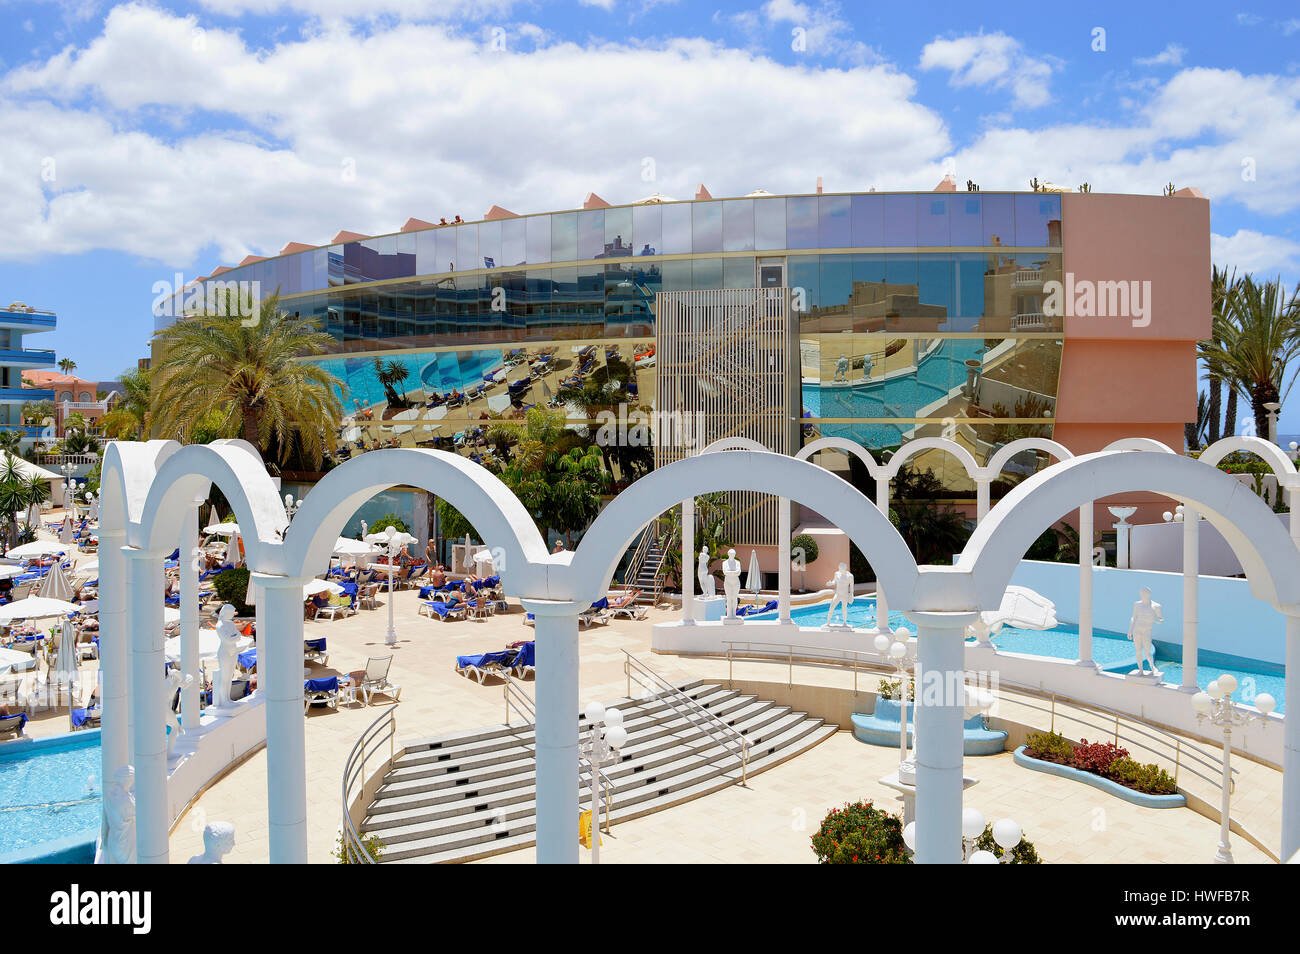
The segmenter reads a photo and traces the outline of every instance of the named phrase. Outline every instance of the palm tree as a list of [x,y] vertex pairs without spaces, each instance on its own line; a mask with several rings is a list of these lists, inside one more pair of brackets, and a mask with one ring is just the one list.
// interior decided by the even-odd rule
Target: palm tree
[[[1215,369],[1210,367],[1207,360],[1207,381],[1209,385],[1208,400],[1208,441],[1212,444],[1220,438],[1220,416],[1222,408],[1222,379]],[[1230,277],[1225,269],[1212,266],[1211,298],[1212,314],[1212,336],[1214,327],[1213,320],[1224,313],[1224,304],[1230,294],[1234,293],[1238,283],[1235,267]],[[1200,358],[1205,359],[1206,342],[1197,346]],[[1230,432],[1235,433],[1235,426],[1231,426]]]
[[62,370],[65,375],[71,375],[72,371],[77,368],[77,363],[73,360],[66,357],[58,361],[58,367]]
[[20,452],[23,436],[21,432],[12,428],[4,428],[0,430],[0,451],[7,455],[20,456]]
[[150,371],[141,369],[132,369],[123,373],[119,379],[123,387],[123,395],[109,412],[100,419],[99,426],[109,438],[123,440],[135,439],[148,434],[150,405]]
[[1198,393],[1197,418],[1195,422],[1189,422],[1184,425],[1186,447],[1189,452],[1200,449],[1205,444],[1206,432],[1211,420],[1207,392],[1203,391]]
[[16,457],[8,455],[0,465],[0,512],[3,516],[3,532],[6,551],[18,538],[17,514],[26,512],[32,504],[39,504],[50,498],[49,482],[35,474],[29,476],[24,473]]
[[1287,377],[1291,363],[1300,353],[1300,293],[1289,296],[1279,279],[1260,283],[1247,274],[1226,298],[1222,315],[1215,318],[1211,341],[1204,343],[1207,367],[1218,373],[1229,387],[1229,406],[1233,408],[1232,394],[1238,394],[1251,401],[1256,433],[1261,436],[1268,436],[1268,412],[1264,405],[1283,400],[1294,381],[1295,373]]
[[250,324],[242,320],[235,304],[184,317],[155,334],[153,341],[162,357],[150,373],[150,404],[153,429],[165,436],[183,436],[191,422],[213,415],[263,453],[274,440],[283,463],[296,448],[317,468],[327,449],[332,451],[342,410],[337,394],[342,382],[319,366],[299,359],[324,352],[333,339],[318,330],[313,319],[288,315],[279,309],[278,295],[262,302],[259,320]]
[[405,396],[405,390],[400,397],[395,389],[395,385],[402,384],[410,375],[409,369],[398,361],[393,360],[385,361],[377,358],[373,361],[377,380],[385,389],[387,401],[390,407],[400,407],[410,405]]

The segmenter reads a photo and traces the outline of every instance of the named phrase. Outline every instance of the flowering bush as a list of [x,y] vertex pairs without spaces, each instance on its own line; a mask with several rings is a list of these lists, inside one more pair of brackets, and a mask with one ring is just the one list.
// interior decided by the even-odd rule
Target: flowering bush
[[1026,739],[1027,754],[1031,757],[1047,761],[1059,762],[1069,764],[1073,755],[1074,743],[1055,732],[1041,733],[1029,733]]
[[1082,739],[1078,744],[1074,745],[1070,763],[1075,768],[1101,775],[1107,775],[1111,766],[1116,760],[1128,757],[1129,751],[1112,743],[1104,742],[1089,743],[1086,739]]
[[819,862],[825,864],[910,864],[902,834],[902,823],[899,817],[873,807],[870,801],[858,801],[830,811],[810,841]]

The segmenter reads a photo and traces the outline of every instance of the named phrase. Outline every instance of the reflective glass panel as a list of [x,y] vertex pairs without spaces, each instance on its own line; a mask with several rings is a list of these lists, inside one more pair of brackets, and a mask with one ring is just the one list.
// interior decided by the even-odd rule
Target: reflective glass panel
[[[1032,194],[1016,194],[1015,199],[1015,223],[1016,233],[1015,244],[1019,246],[1045,246],[1051,244],[1059,245],[1060,199],[1059,194]],[[1056,232],[1049,241],[1049,222],[1056,222],[1050,231]]]
[[759,199],[754,201],[755,248],[761,250],[782,249],[786,248],[786,219],[785,214],[786,204],[784,199]]
[[457,257],[456,238],[456,232],[454,227],[441,227],[435,230],[435,263],[434,272],[441,273],[452,271]]
[[478,255],[477,225],[461,225],[455,227],[458,269],[464,271],[483,267]]
[[578,217],[576,212],[551,214],[551,261],[556,262],[573,261],[577,258],[578,244]]
[[662,233],[662,207],[656,204],[634,206],[633,211],[633,234],[637,255],[654,255],[659,253]]
[[477,267],[490,268],[501,267],[504,263],[501,256],[501,234],[502,224],[500,220],[495,220],[481,223],[477,226],[479,243],[478,252],[479,263]]
[[604,217],[605,213],[603,209],[580,210],[577,214],[577,259],[594,259],[602,256],[604,248]]
[[949,207],[952,201],[946,196],[940,195],[920,196],[918,203],[917,244],[923,246],[946,246],[950,244],[949,231]]
[[885,240],[883,244],[887,246],[913,246],[917,244],[916,194],[890,194],[885,196],[884,205]]
[[823,248],[840,248],[849,247],[853,244],[851,208],[851,196],[830,196],[822,195],[817,200],[818,214],[819,246]]
[[552,228],[550,216],[540,215],[529,217],[524,220],[526,240],[526,263],[531,264],[547,263],[551,261],[551,246]]
[[662,254],[672,254],[687,253],[691,252],[691,205],[687,203],[662,204]]
[[955,195],[949,199],[949,219],[950,241],[953,246],[978,246],[982,244],[982,228],[981,199],[978,194]]
[[981,194],[983,241],[985,246],[1012,245],[1015,241],[1013,196],[1004,194]]
[[809,197],[791,197],[786,200],[786,232],[788,247],[792,249],[819,247],[817,196]]
[[501,238],[500,265],[513,266],[527,263],[526,236],[526,219],[513,218],[501,221]]
[[884,195],[856,195],[852,197],[852,215],[853,245],[857,247],[879,247],[884,245]]
[[627,257],[635,254],[633,227],[633,209],[626,207],[608,209],[604,210],[604,246],[602,254],[606,257]]
[[754,249],[754,200],[741,199],[722,202],[724,232],[723,251],[746,251]]
[[748,257],[728,258],[723,260],[723,288],[750,288],[755,286],[755,268],[753,259]]
[[692,221],[692,252],[716,252],[722,250],[722,202],[698,202],[691,203]]

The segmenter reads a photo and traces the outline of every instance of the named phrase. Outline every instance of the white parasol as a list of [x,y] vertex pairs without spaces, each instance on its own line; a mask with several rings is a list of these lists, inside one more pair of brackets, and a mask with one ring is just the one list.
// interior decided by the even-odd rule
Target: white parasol
[[746,588],[752,591],[757,599],[759,591],[762,589],[762,575],[756,550],[752,549],[746,580]]
[[5,555],[10,558],[17,559],[26,559],[58,555],[66,552],[67,546],[57,541],[37,540],[9,549]]
[[76,604],[62,600],[38,596],[31,596],[0,607],[0,623],[6,623],[21,619],[38,619],[69,614],[80,611],[81,607]]
[[338,595],[344,592],[343,587],[332,581],[321,579],[313,579],[303,585],[303,591],[304,599],[320,593],[328,593],[332,595]]

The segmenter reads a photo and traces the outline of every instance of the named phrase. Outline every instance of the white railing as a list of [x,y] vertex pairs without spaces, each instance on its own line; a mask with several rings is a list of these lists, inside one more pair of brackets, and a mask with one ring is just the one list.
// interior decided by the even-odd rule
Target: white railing
[[1017,330],[1040,329],[1045,329],[1046,325],[1046,320],[1045,315],[1041,312],[1030,312],[1026,313],[1019,313],[1014,316],[1012,320],[1012,327]]
[[368,775],[366,769],[367,763],[384,743],[388,743],[388,759],[390,763],[394,755],[396,727],[395,712],[398,704],[393,704],[366,728],[351,750],[345,763],[342,782],[342,850],[352,863],[376,864],[379,860],[372,856],[352,821],[350,806],[357,786],[364,790]]
[[1016,286],[1037,285],[1042,284],[1043,280],[1043,274],[1041,270],[1037,269],[1018,269],[1014,274],[1012,282]]

